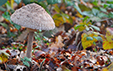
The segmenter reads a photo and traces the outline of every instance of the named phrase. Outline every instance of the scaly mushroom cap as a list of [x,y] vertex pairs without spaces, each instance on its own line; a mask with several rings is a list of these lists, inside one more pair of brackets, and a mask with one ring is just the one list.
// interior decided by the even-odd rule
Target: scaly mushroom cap
[[15,23],[22,26],[33,29],[46,30],[51,30],[55,28],[55,24],[53,20],[50,15],[46,12],[44,8],[43,9],[40,5],[33,3],[32,4],[28,4],[28,5],[22,7],[14,12],[11,16],[11,20]]

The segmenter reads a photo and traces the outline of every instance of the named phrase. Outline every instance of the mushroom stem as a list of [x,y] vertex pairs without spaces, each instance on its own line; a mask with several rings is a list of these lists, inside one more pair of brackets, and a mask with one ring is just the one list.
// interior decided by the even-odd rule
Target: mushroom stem
[[32,56],[32,51],[33,41],[34,31],[29,31],[28,41],[27,46],[27,51],[26,56],[29,58],[33,57]]

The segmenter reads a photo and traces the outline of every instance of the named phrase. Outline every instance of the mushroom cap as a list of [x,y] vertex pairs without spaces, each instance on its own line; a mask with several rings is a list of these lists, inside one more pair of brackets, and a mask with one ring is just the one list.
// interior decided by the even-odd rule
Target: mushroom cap
[[50,15],[46,12],[44,8],[37,4],[33,3],[31,4],[29,4],[20,8],[21,9],[17,9],[11,16],[11,20],[15,23],[22,26],[33,29],[46,30],[51,30],[55,28],[55,24],[53,20]]

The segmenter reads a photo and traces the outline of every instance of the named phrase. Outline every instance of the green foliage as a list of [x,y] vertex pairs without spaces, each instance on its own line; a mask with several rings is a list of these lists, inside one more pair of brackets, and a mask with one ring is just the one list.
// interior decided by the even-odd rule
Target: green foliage
[[100,28],[96,27],[98,26],[90,25],[91,27],[98,31],[100,31]]
[[49,4],[53,4],[60,3],[63,1],[61,0],[47,0],[48,5]]
[[39,41],[42,39],[39,37],[43,37],[42,36],[41,32],[37,33],[39,32],[35,32],[36,36],[35,34],[35,39]]
[[38,0],[38,2],[45,1],[43,0]]
[[0,7],[0,11],[6,11],[6,9],[1,6]]
[[93,40],[93,38],[92,37],[88,37],[85,39],[89,40]]
[[31,2],[31,0],[23,0],[23,3],[27,4]]
[[5,12],[5,13],[1,15],[6,19],[12,24],[13,24],[15,28],[19,30],[19,29],[22,27],[16,24],[11,21],[9,12]]
[[102,41],[102,38],[99,36],[94,37],[96,36],[94,36],[92,37],[98,40]]
[[25,58],[21,58],[22,61],[24,65],[28,66],[29,68],[30,66],[31,65],[27,62],[31,62],[31,58],[23,57]]
[[4,26],[3,27],[8,29],[8,25],[5,23],[0,23],[0,25]]
[[8,0],[0,0],[0,6],[4,5],[7,1]]
[[21,1],[22,0],[14,0],[18,5]]
[[4,49],[5,47],[6,46],[1,47]]
[[5,13],[1,15],[6,19],[10,21],[10,16],[9,12],[5,12]]
[[44,58],[42,62],[41,62],[39,70],[41,71],[43,64],[45,61],[45,60]]
[[29,67],[30,67],[30,65],[27,61],[23,61],[23,64]]
[[84,26],[83,24],[79,25],[78,25],[73,28],[76,30]]
[[68,6],[73,6],[81,15],[82,13],[82,12],[80,8],[78,8],[80,7],[75,5],[75,1],[68,0],[64,0],[64,1],[67,5]]

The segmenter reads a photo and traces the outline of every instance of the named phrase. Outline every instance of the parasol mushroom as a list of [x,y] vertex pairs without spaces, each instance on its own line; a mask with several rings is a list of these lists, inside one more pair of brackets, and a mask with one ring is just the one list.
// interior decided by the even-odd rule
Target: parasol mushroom
[[27,51],[26,56],[29,58],[31,58],[32,54],[32,50],[33,40],[34,30],[51,30],[55,28],[55,24],[53,20],[49,14],[44,10],[44,8],[39,5],[35,3],[31,3],[33,4],[29,4],[27,5],[22,7],[14,12],[11,16],[11,20],[15,23],[17,24],[25,27],[28,28],[29,32],[28,40],[27,47]]

